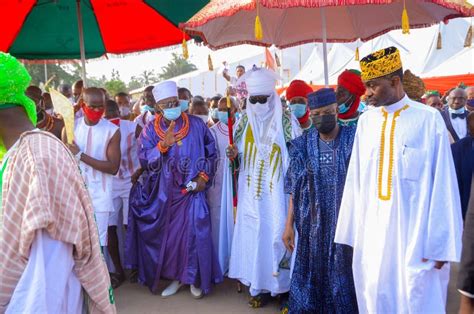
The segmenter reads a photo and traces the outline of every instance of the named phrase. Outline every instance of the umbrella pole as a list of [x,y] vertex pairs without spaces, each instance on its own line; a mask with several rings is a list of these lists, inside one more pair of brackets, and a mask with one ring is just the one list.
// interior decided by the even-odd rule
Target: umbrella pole
[[325,87],[329,87],[328,69],[327,50],[327,25],[326,20],[325,9],[323,6],[320,11],[321,13],[322,27],[323,51],[324,69],[324,73]]
[[44,81],[45,83],[45,85],[48,80],[48,76],[47,63],[48,62],[44,61],[44,69],[45,81]]
[[76,0],[76,9],[78,22],[79,36],[80,52],[81,58],[82,72],[81,74],[84,86],[86,87],[87,86],[86,77],[86,70],[85,53],[84,38],[83,27],[81,10],[81,6],[80,4],[81,0]]

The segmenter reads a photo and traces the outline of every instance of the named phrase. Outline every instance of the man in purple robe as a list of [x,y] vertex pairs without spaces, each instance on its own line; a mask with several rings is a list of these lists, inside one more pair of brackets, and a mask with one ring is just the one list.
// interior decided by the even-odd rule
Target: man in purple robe
[[210,213],[206,200],[206,191],[214,174],[214,165],[217,156],[214,139],[208,128],[200,118],[182,113],[178,99],[176,82],[166,81],[154,86],[153,93],[156,102],[155,109],[157,113],[155,120],[147,124],[139,139],[139,159],[144,172],[131,191],[129,221],[127,233],[125,264],[127,268],[137,269],[139,282],[148,286],[152,292],[156,293],[160,278],[173,281],[162,293],[162,297],[167,297],[176,293],[183,284],[190,285],[192,295],[197,299],[210,292],[211,283],[222,282],[222,276],[212,242]]

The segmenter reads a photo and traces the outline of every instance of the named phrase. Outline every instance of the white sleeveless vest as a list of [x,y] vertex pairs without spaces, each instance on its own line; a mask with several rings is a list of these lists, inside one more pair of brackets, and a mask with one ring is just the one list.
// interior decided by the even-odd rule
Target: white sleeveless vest
[[[87,126],[83,117],[78,119],[75,128],[75,142],[83,153],[95,159],[104,161],[107,160],[106,152],[111,139],[118,129],[114,124],[102,118],[96,126]],[[95,212],[100,213],[113,211],[112,184],[114,176],[97,170],[80,161],[80,168],[84,179],[91,197]]]

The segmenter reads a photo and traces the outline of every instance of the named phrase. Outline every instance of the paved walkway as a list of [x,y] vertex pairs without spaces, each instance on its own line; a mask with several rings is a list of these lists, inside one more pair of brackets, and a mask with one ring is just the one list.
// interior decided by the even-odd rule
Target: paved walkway
[[[279,313],[279,306],[276,301],[269,304],[264,308],[255,310],[248,307],[247,303],[248,299],[248,295],[245,291],[239,295],[236,291],[236,285],[235,281],[226,279],[224,283],[216,286],[211,294],[199,300],[193,299],[191,295],[188,287],[184,287],[175,295],[166,299],[161,298],[161,296],[151,294],[149,290],[141,285],[126,283],[116,290],[115,294],[118,312],[122,314],[149,314],[154,313],[195,314],[221,314],[225,313],[234,314],[250,313],[254,314],[271,313]],[[448,294],[447,314],[457,314],[459,303],[459,295],[455,288],[455,284],[457,277],[457,265],[453,265]],[[162,281],[159,291],[162,291],[169,282]]]

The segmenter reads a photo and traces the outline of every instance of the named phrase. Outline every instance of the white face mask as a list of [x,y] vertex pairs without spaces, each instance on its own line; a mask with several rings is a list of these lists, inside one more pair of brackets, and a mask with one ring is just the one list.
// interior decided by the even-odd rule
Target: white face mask
[[270,111],[271,109],[269,103],[262,104],[258,103],[256,104],[250,104],[251,107],[252,105],[252,109],[258,116],[263,117],[267,115]]
[[45,112],[49,115],[54,115],[54,109],[53,108],[45,110]]
[[204,123],[207,123],[209,118],[209,116],[207,115],[195,115],[198,117],[202,119]]
[[120,107],[120,112],[121,116],[126,116],[130,114],[130,108],[126,107]]

